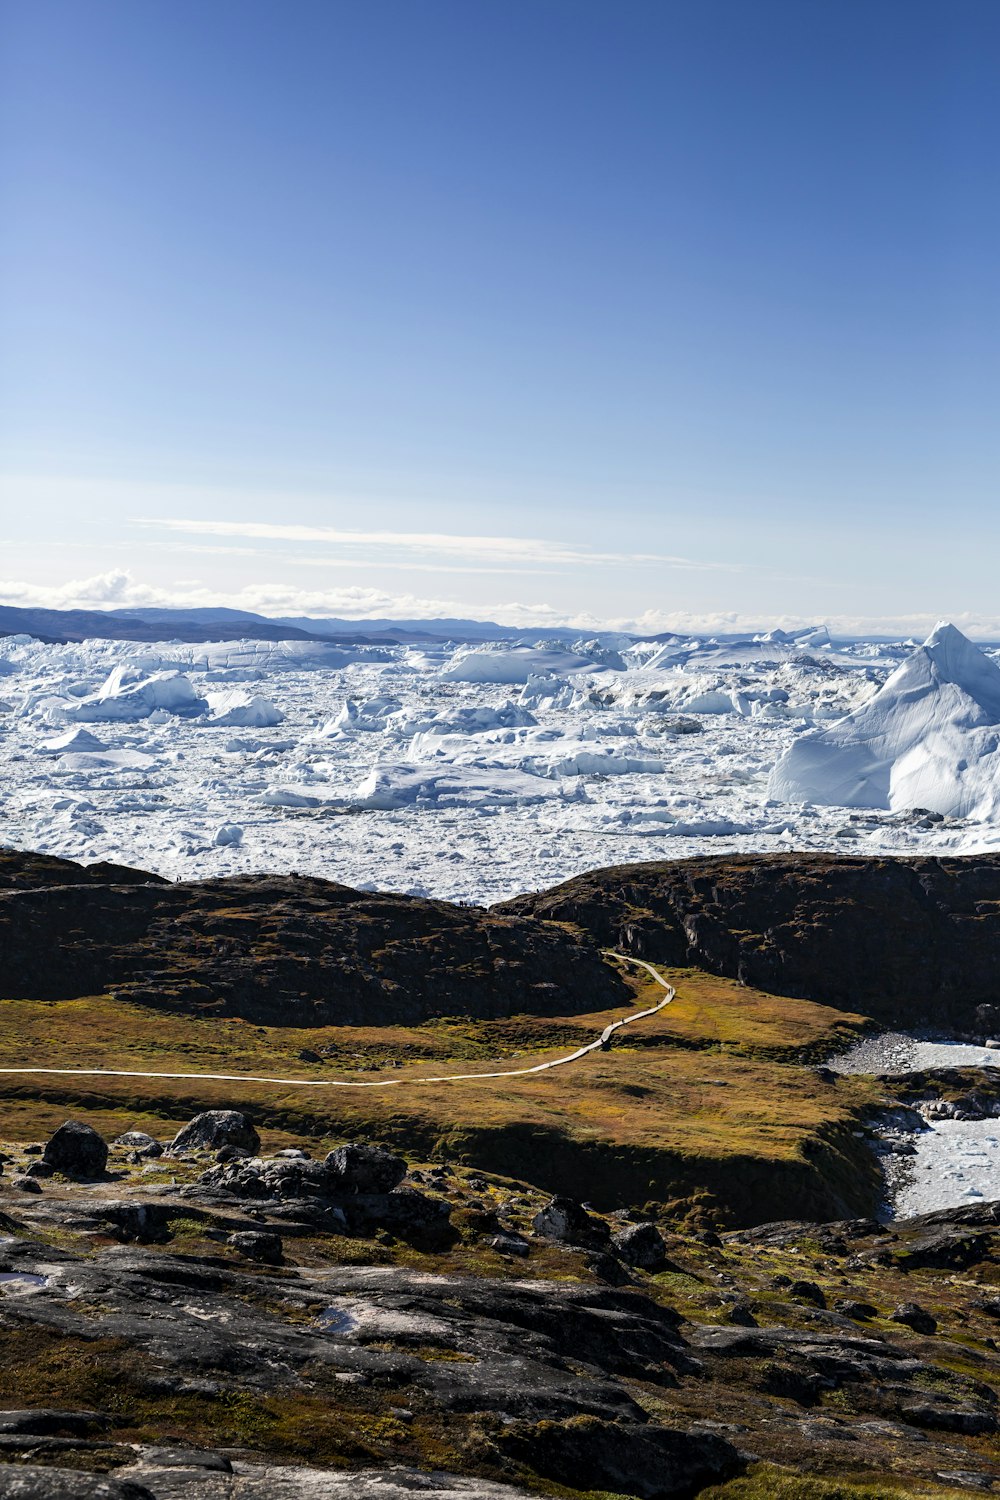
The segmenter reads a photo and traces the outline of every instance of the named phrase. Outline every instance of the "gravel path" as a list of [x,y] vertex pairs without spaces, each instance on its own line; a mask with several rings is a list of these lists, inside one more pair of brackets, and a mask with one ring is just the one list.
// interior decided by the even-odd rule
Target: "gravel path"
[[614,1034],[623,1027],[656,1014],[674,999],[676,991],[654,966],[643,960],[608,950],[606,956],[642,967],[666,990],[665,997],[656,1005],[631,1014],[608,1025],[596,1039],[565,1056],[528,1067],[436,1076],[400,1077],[365,1081],[287,1078],[258,1075],[240,1075],[200,1072],[170,1072],[106,1069],[31,1067],[0,1067],[1,1076],[114,1077],[171,1080],[189,1080],[276,1084],[289,1087],[318,1088],[382,1088],[518,1077],[541,1073],[576,1062],[591,1052],[610,1047]]

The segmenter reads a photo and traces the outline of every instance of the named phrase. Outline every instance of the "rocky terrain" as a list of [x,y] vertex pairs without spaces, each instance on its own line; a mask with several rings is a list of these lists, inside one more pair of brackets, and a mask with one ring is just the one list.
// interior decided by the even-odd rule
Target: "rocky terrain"
[[867,858],[795,854],[700,858],[598,869],[550,890],[502,903],[496,911],[575,925],[598,943],[616,946],[668,965],[695,965],[778,994],[795,995],[865,1013],[901,1028],[923,1024],[983,1032],[1000,1025],[996,978],[1000,960],[1000,856]]
[[[68,1124],[45,1143],[4,1143],[0,1236],[0,1495],[51,1500],[223,1500],[361,1495],[470,1494],[493,1500],[527,1494],[670,1496],[941,1494],[981,1492],[1000,1487],[997,1447],[1000,1207],[988,1204],[884,1228],[872,1221],[770,1224],[737,1233],[694,1235],[631,1211],[601,1216],[566,1198],[547,1199],[528,1184],[349,1144],[319,1161],[300,1148],[262,1157],[253,1124],[236,1111],[199,1117],[166,1144],[134,1131],[108,1147],[86,1124]],[[809,1491],[790,1488],[794,1474],[815,1477]]]
[[[6,1078],[0,1097],[0,1500],[318,1500],[323,1497],[447,1496],[753,1500],[853,1500],[992,1492],[1000,1487],[1000,1205],[988,1201],[885,1226],[874,1215],[881,1189],[870,1125],[886,1109],[920,1120],[994,1107],[995,1089],[986,1073],[896,1079],[833,1075],[816,1062],[887,1012],[901,1026],[938,1004],[973,1028],[985,1020],[996,861],[701,860],[606,871],[493,911],[363,892],[312,879],[258,877],[169,885],[122,867],[88,868],[9,852],[0,857],[0,1019],[4,1063],[158,1067],[158,1081]],[[601,957],[607,943],[668,965],[677,1001],[580,1069],[503,1085],[312,1093],[258,1087],[238,1077],[278,1069],[318,1081],[374,1072],[419,1083],[422,1069],[476,1071],[476,1059],[547,1056],[591,1036],[625,1005],[649,1004],[641,979]],[[176,1068],[238,1075],[215,1083],[167,1081]]]

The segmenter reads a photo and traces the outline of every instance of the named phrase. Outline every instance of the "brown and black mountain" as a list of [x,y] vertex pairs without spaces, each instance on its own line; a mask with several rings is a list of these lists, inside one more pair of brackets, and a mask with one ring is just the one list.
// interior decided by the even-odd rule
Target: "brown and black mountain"
[[173,884],[117,866],[90,866],[10,851],[0,853],[0,972],[5,997],[55,1000],[110,992],[157,1007],[232,1016],[273,1024],[412,1024],[440,1014],[499,1018],[513,1014],[562,1015],[599,1010],[629,1001],[629,989],[584,936],[535,920],[403,895],[363,892],[328,881],[300,876],[244,876]]
[[614,867],[590,872],[554,888],[503,903],[493,911],[574,925],[598,944],[618,947],[666,965],[697,966],[772,992],[828,1003],[907,1027],[923,1023],[983,1029],[980,1008],[1000,1007],[1000,853],[960,857],[839,857],[822,853],[709,857]]

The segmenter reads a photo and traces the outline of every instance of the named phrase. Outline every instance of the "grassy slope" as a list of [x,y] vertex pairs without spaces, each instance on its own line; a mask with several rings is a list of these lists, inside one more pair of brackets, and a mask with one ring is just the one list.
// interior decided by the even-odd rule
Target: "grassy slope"
[[[489,1022],[444,1020],[409,1028],[283,1028],[177,1015],[102,997],[63,1002],[0,1001],[0,1065],[107,1066],[156,1071],[218,1071],[360,1081],[382,1077],[414,1080],[413,1086],[383,1089],[297,1089],[277,1085],[100,1079],[0,1079],[5,1136],[40,1136],[72,1108],[112,1132],[142,1123],[161,1135],[202,1107],[245,1107],[278,1144],[287,1134],[322,1142],[371,1136],[578,1194],[605,1207],[713,1194],[731,1222],[798,1212],[826,1217],[867,1207],[876,1187],[870,1162],[852,1134],[858,1111],[873,1098],[871,1085],[859,1079],[825,1082],[799,1059],[822,1056],[865,1023],[860,1019],[800,1000],[772,996],[696,971],[672,973],[679,997],[658,1016],[638,1023],[613,1049],[541,1077],[475,1083],[417,1084],[422,1075],[484,1067],[497,1057],[521,1067],[568,1051],[594,1036],[615,1014]],[[635,982],[636,1004],[648,1005],[663,997],[659,985]],[[300,1061],[302,1048],[332,1053],[322,1064]]]

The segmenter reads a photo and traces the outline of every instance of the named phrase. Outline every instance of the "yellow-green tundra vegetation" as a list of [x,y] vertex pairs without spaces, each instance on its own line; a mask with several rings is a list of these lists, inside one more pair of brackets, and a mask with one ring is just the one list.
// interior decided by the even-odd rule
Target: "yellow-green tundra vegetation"
[[[486,1069],[493,1060],[522,1068],[574,1050],[628,1011],[492,1020],[444,1018],[409,1027],[285,1027],[177,1013],[103,995],[51,1002],[16,999],[0,1001],[0,1066],[261,1075],[326,1083],[392,1081],[386,1088],[299,1087],[254,1082],[0,1075],[5,1132],[21,1140],[42,1137],[73,1109],[110,1134],[141,1127],[162,1138],[200,1109],[227,1107],[247,1110],[268,1146],[366,1139],[523,1178],[544,1189],[578,1194],[604,1209],[653,1203],[694,1208],[732,1226],[771,1217],[829,1217],[872,1210],[878,1195],[878,1174],[859,1134],[864,1113],[882,1097],[869,1080],[818,1074],[815,1064],[866,1028],[865,1018],[801,1000],[773,995],[696,970],[665,970],[678,992],[672,1005],[617,1035],[612,1049],[534,1077],[439,1083],[421,1082],[426,1076]],[[664,994],[654,980],[623,967],[638,1008],[655,1005]]]

